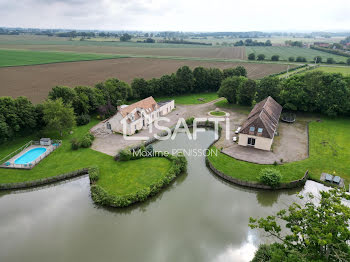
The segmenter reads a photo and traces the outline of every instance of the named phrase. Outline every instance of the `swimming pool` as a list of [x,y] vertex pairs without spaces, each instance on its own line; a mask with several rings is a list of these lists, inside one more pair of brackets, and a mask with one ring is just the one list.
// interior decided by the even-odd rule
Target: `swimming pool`
[[14,164],[26,164],[30,163],[34,161],[38,158],[44,153],[46,152],[46,148],[35,148],[28,151],[24,154],[15,160]]

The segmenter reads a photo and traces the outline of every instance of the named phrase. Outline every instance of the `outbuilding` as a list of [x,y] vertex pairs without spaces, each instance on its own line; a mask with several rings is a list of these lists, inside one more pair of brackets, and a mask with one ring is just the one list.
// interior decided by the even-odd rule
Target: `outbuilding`
[[282,106],[277,103],[271,96],[270,96],[265,99],[257,104],[255,106],[248,116],[246,120],[243,124],[241,129],[239,132],[239,145],[251,147],[263,150],[267,150],[270,151],[277,128],[282,110]]

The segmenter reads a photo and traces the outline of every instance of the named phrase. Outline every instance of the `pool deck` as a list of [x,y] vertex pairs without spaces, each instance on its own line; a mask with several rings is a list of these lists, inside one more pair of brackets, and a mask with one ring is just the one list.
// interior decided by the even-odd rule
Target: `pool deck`
[[[57,148],[58,147],[56,147],[52,145],[48,146],[38,145],[32,145],[28,147],[5,162],[9,162],[10,164],[11,165],[7,166],[3,163],[1,163],[0,167],[5,168],[25,169],[31,169],[37,164],[44,158]],[[27,164],[16,164],[14,163],[16,159],[17,159],[23,155],[27,152],[35,148],[46,148],[46,152],[45,152],[38,158],[32,162],[31,161],[31,165]]]

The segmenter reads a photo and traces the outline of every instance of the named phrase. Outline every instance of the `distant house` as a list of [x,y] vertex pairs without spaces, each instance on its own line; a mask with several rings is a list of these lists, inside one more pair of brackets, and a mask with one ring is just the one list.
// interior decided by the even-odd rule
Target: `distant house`
[[174,100],[162,102],[157,103],[152,96],[151,96],[130,105],[123,105],[118,108],[118,112],[112,117],[106,121],[106,128],[112,131],[128,135],[133,135],[136,131],[147,127],[157,119],[162,116],[164,116],[171,112],[175,108]]
[[239,133],[239,145],[244,146],[248,146],[264,150],[271,150],[272,145],[275,133],[277,129],[282,109],[282,106],[277,103],[273,98],[269,96],[265,99],[257,104],[255,106],[248,116],[246,120],[243,124],[241,129]]
[[323,42],[314,42],[315,47],[316,46],[328,48],[330,45],[329,43]]

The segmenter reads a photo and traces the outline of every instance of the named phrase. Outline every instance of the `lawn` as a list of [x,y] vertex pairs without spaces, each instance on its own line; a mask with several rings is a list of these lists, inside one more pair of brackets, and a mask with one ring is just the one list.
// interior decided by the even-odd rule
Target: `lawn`
[[52,63],[63,62],[82,61],[95,60],[117,58],[125,57],[126,56],[107,54],[91,54],[71,52],[63,52],[41,51],[17,50],[4,49],[0,49],[0,67],[11,66],[31,65]]
[[300,161],[277,166],[269,165],[259,165],[237,160],[220,153],[216,156],[208,156],[215,168],[230,176],[244,180],[251,181],[257,181],[257,177],[261,169],[267,167],[273,167],[279,169],[282,174],[282,182],[292,181],[301,178],[307,169],[312,179],[318,180],[322,172],[338,175],[345,179],[345,185],[349,186],[350,180],[350,118],[337,118],[333,119],[325,119],[321,122],[311,122],[309,125],[310,155],[308,159]]
[[260,54],[265,54],[265,59],[270,60],[272,55],[279,55],[280,60],[288,61],[289,56],[295,58],[299,56],[306,58],[308,62],[313,61],[315,56],[321,56],[324,62],[329,58],[333,58],[337,62],[341,61],[346,62],[347,58],[342,56],[332,54],[308,48],[291,47],[267,46],[269,47],[255,46],[250,47],[246,47],[246,52],[248,56],[251,53],[255,53],[256,56]]
[[[161,179],[165,176],[172,162],[164,158],[153,158],[136,160],[125,162],[116,162],[113,157],[93,150],[89,148],[85,149],[82,148],[76,151],[71,150],[70,140],[74,137],[79,137],[85,134],[93,126],[99,121],[93,120],[89,125],[76,128],[73,134],[64,137],[62,146],[47,157],[31,170],[20,170],[0,168],[0,183],[8,183],[28,181],[49,177],[88,167],[98,167],[100,171],[100,180],[97,182],[108,192],[112,194],[119,194],[130,193]],[[35,137],[24,137],[13,142],[1,145],[0,152],[0,158],[4,157],[9,153],[15,150],[22,145]],[[144,166],[148,166],[147,170]]]
[[210,114],[214,116],[224,116],[227,114],[225,112],[221,111],[211,111]]
[[252,107],[247,106],[243,106],[236,104],[228,103],[227,99],[223,99],[215,103],[216,106],[220,108],[224,108],[231,109],[237,112],[244,114],[249,114],[252,109]]
[[160,101],[175,100],[175,104],[185,104],[183,105],[192,104],[198,104],[207,103],[216,99],[218,99],[217,93],[197,93],[193,94],[189,94],[177,96],[161,97],[156,97],[155,99],[156,101]]
[[329,73],[341,73],[345,75],[346,76],[350,76],[350,67],[335,67],[331,66],[327,67],[325,66],[321,66],[314,70],[321,71]]

